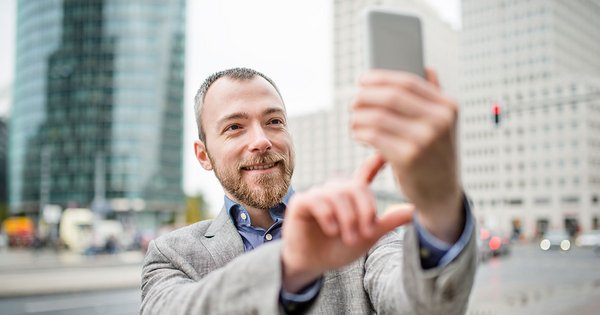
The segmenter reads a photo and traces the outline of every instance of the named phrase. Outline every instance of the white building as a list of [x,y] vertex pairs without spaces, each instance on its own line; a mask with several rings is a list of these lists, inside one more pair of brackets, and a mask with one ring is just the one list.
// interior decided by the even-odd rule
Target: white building
[[0,86],[0,117],[7,117],[9,116],[10,106],[12,99],[12,93],[11,84],[7,84],[6,86]]
[[[507,233],[519,228],[525,237],[534,236],[548,229],[586,230],[599,227],[600,209],[600,76],[600,4],[591,0],[564,1],[556,0],[533,0],[525,1],[503,0],[462,0],[463,19],[462,45],[463,85],[461,89],[461,152],[463,181],[467,191],[474,201],[478,220],[483,224]],[[492,118],[492,106],[496,102],[502,109],[500,123],[496,126]]]
[[[334,93],[335,97],[333,108],[304,116],[294,117],[289,121],[296,149],[297,158],[293,186],[300,190],[334,177],[350,176],[363,160],[372,153],[371,149],[357,144],[351,139],[349,129],[349,106],[356,91],[357,79],[365,70],[364,61],[363,22],[360,15],[367,5],[382,5],[386,7],[415,12],[421,16],[423,23],[425,58],[426,64],[433,67],[438,71],[442,85],[451,95],[455,95],[459,88],[458,69],[458,40],[456,32],[447,24],[441,21],[435,12],[422,1],[413,0],[369,1],[350,1],[334,0]],[[388,169],[377,177],[373,186],[382,204],[396,202],[401,199],[390,171]]]

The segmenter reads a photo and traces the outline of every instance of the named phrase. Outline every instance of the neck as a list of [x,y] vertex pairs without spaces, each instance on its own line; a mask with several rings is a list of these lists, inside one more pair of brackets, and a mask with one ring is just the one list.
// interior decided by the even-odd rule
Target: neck
[[271,227],[274,223],[274,221],[269,213],[268,209],[259,209],[251,207],[244,206],[248,212],[250,216],[251,220],[253,226],[262,228],[266,230]]
[[269,212],[268,209],[261,209],[253,207],[248,206],[235,198],[233,198],[230,194],[226,192],[227,197],[231,200],[243,206],[248,212],[253,226],[262,228],[266,230],[271,227],[275,223]]

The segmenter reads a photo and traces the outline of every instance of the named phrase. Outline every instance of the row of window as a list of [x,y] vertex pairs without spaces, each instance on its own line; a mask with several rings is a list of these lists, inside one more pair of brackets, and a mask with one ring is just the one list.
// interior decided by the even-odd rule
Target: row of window
[[[570,163],[572,167],[577,168],[580,164],[579,158],[565,159],[562,158],[555,161],[547,160],[543,161],[543,163],[540,161],[531,161],[528,163],[530,169],[534,170],[538,170],[538,165],[543,167],[544,170],[546,170],[554,165],[558,166],[558,168],[562,169]],[[471,174],[492,173],[497,170],[497,165],[483,165],[477,165],[465,166],[463,169],[466,174]],[[508,172],[510,173],[514,169],[520,173],[524,171],[528,168],[525,162],[522,161],[515,164],[509,163],[504,164],[504,171]],[[590,164],[592,164],[592,161],[599,162],[598,160],[590,159]]]
[[[474,83],[467,83],[463,85],[463,88],[468,91],[476,90],[480,90],[483,88],[490,88],[498,86],[500,84],[509,85],[527,83],[532,83],[542,79],[548,79],[550,76],[549,72],[545,71],[537,73],[512,76],[505,78],[501,80],[495,78],[491,79],[481,79],[473,80],[473,78],[465,77]],[[487,71],[480,69],[475,69],[474,73],[481,74]],[[489,68],[489,72],[491,72],[492,68]]]
[[[527,180],[523,179],[517,180],[508,180],[503,183],[503,187],[508,190],[515,190],[513,189],[521,190],[529,187],[534,189],[538,188],[543,189],[551,188],[555,186],[562,187],[569,185],[575,187],[579,187],[581,183],[581,178],[576,176],[571,178],[560,177],[555,179],[551,178],[547,178],[543,180],[533,179]],[[467,190],[476,191],[494,191],[500,188],[499,183],[490,181],[474,181],[472,182],[466,182],[465,186]],[[595,184],[600,182],[595,182],[596,178],[590,178],[589,184]]]
[[[500,199],[496,198],[492,199],[479,199],[474,201],[475,205],[481,207],[490,207],[521,206],[525,204],[528,200],[530,205],[537,206],[547,206],[552,205],[557,203],[563,205],[578,205],[582,201],[580,196],[572,195],[565,195],[567,196],[555,197],[554,198],[547,196],[540,196],[529,198],[516,198]],[[590,203],[594,205],[598,203],[598,197],[593,195],[590,199]]]

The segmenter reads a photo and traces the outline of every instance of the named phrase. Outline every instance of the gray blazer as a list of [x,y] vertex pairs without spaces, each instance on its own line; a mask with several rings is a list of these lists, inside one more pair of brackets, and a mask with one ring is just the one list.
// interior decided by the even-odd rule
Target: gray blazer
[[[142,271],[142,301],[140,314],[275,314],[282,313],[279,303],[281,283],[280,241],[273,241],[245,254],[242,240],[226,211],[222,210],[215,220],[204,221],[185,227],[158,238],[150,243]],[[450,264],[442,268],[421,270],[416,233],[412,226],[408,226],[404,238],[397,232],[390,233],[377,243],[366,256],[343,268],[325,274],[323,287],[309,314],[465,314],[476,268],[476,256],[475,233],[462,253]]]

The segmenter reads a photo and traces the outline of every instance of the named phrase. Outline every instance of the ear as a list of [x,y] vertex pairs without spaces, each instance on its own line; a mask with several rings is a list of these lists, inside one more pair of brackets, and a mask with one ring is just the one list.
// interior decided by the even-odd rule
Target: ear
[[194,147],[195,155],[198,161],[205,170],[209,171],[213,170],[213,167],[208,155],[205,144],[200,140],[195,140],[194,143]]

